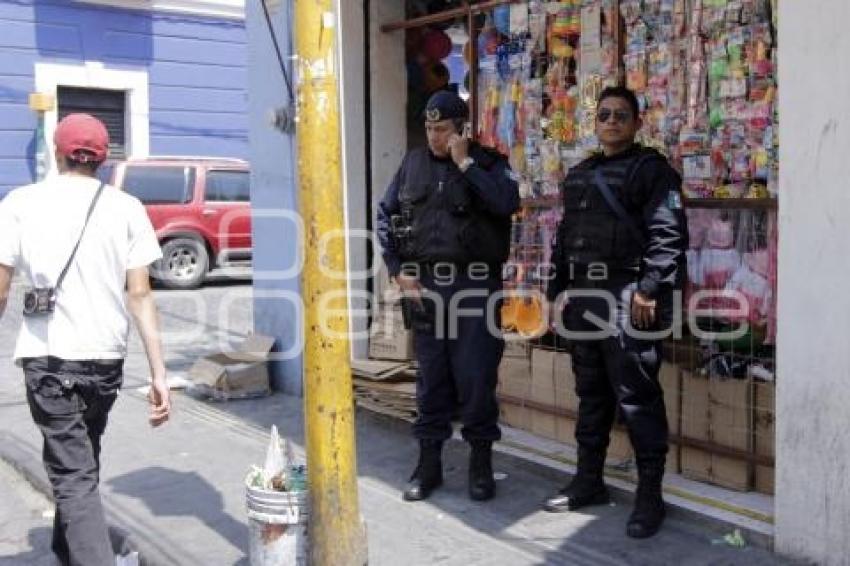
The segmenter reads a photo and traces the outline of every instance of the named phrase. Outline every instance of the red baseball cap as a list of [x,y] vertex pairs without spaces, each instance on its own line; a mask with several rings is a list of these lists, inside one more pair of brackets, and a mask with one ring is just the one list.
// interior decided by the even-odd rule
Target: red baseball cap
[[54,140],[58,153],[64,156],[83,163],[92,162],[101,162],[105,160],[108,153],[109,137],[105,126],[100,120],[88,114],[77,113],[68,115],[60,121],[55,132]]

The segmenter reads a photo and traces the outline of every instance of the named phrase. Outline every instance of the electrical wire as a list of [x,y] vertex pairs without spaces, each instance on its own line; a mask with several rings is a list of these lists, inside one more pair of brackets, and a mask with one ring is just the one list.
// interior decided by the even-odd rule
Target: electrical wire
[[262,6],[269,33],[272,40],[279,64],[287,89],[290,101],[294,100],[294,93],[291,81],[287,69],[271,19],[266,2],[266,0],[259,0]]

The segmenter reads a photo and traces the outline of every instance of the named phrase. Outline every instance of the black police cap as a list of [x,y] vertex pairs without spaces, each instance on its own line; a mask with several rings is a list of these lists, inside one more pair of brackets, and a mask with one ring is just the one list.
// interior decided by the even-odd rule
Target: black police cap
[[439,91],[431,96],[427,103],[425,111],[425,120],[434,122],[443,120],[456,119],[464,119],[468,118],[468,108],[465,102],[456,93],[449,91]]

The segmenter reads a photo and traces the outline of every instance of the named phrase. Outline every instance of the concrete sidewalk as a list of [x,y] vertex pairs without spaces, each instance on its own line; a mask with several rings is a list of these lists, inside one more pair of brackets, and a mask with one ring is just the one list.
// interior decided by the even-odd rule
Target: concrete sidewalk
[[[775,564],[769,552],[753,548],[737,550],[711,544],[717,533],[705,532],[671,521],[659,536],[649,541],[632,541],[622,535],[629,505],[617,504],[588,512],[554,516],[538,511],[540,502],[558,483],[520,467],[511,458],[497,457],[496,469],[508,475],[499,485],[499,499],[483,504],[471,502],[465,494],[466,450],[460,443],[452,443],[447,454],[447,484],[429,503],[404,504],[398,494],[415,457],[415,447],[405,434],[361,413],[358,428],[361,509],[369,528],[370,564],[511,564]],[[132,533],[131,541],[151,564],[197,565],[244,564],[248,538],[244,509],[243,478],[250,464],[262,462],[269,423],[277,423],[282,433],[302,446],[302,430],[299,400],[281,396],[211,408],[185,397],[176,398],[176,415],[167,428],[156,432],[147,428],[145,399],[130,391],[116,406],[104,446],[103,495],[112,523]],[[9,403],[5,394],[0,452],[43,486],[44,477],[39,460],[39,439],[23,403]]]
[[[466,493],[466,445],[452,441],[446,449],[446,485],[427,502],[412,504],[401,501],[400,491],[415,462],[416,450],[405,425],[359,411],[357,424],[360,509],[368,525],[370,565],[463,565],[600,564],[604,565],[723,564],[774,564],[780,561],[769,552],[752,546],[739,550],[711,542],[721,534],[685,521],[670,520],[656,538],[636,542],[623,535],[630,506],[622,501],[582,513],[551,515],[538,510],[543,498],[558,488],[565,479],[507,454],[496,454],[495,468],[507,477],[499,482],[498,499],[484,503],[471,502]],[[147,382],[146,362],[137,341],[127,361],[124,393],[116,404],[104,442],[102,493],[111,524],[131,533],[126,543],[139,549],[146,564],[192,566],[247,564],[248,529],[244,508],[244,478],[251,464],[263,462],[269,426],[276,423],[282,434],[295,443],[297,456],[303,457],[303,431],[300,399],[280,395],[254,400],[209,405],[177,393],[173,421],[156,431],[147,426],[147,404],[136,388]],[[0,333],[0,407],[0,456],[21,471],[36,487],[47,488],[40,460],[40,438],[26,407],[20,370],[7,361],[11,346],[9,320],[4,320]],[[178,371],[211,344],[171,345],[169,367]],[[209,332],[237,337],[250,327],[237,322],[238,329],[208,328]],[[170,311],[167,299],[162,306],[166,325],[189,318]],[[33,541],[46,541],[43,530],[34,533]]]

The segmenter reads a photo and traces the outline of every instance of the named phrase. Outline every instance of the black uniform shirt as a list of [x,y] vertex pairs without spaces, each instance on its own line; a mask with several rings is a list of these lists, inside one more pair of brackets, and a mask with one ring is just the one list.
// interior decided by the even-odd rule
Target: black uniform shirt
[[[655,158],[646,160],[633,172],[618,196],[627,211],[639,211],[642,222],[641,228],[646,242],[642,260],[643,267],[637,289],[650,298],[655,298],[682,286],[686,273],[685,253],[688,247],[687,219],[684,212],[680,176],[665,159]],[[554,274],[548,285],[547,294],[549,300],[554,300],[560,292],[566,289],[569,282],[569,267],[557,261],[563,256],[560,249],[560,238],[556,238],[552,255]],[[626,159],[635,159],[638,153],[648,151],[637,144],[629,149],[611,157],[600,154],[590,158],[583,164],[592,169],[617,160]]]
[[[484,170],[477,162],[484,158],[484,152],[490,152],[473,143],[468,152],[476,161],[463,174],[474,194],[488,211],[495,216],[509,217],[519,208],[520,202],[518,188],[506,160],[500,156],[494,160],[491,153],[488,160],[492,162],[491,166]],[[400,179],[404,178],[404,172],[408,155],[406,156],[390,184],[379,206],[377,217],[377,235],[383,251],[383,258],[390,276],[395,276],[400,272],[401,262],[392,234],[391,217],[399,213],[401,209],[399,199]],[[456,167],[451,158],[436,158],[429,152],[430,157],[445,167]],[[442,176],[433,181],[435,188]]]

